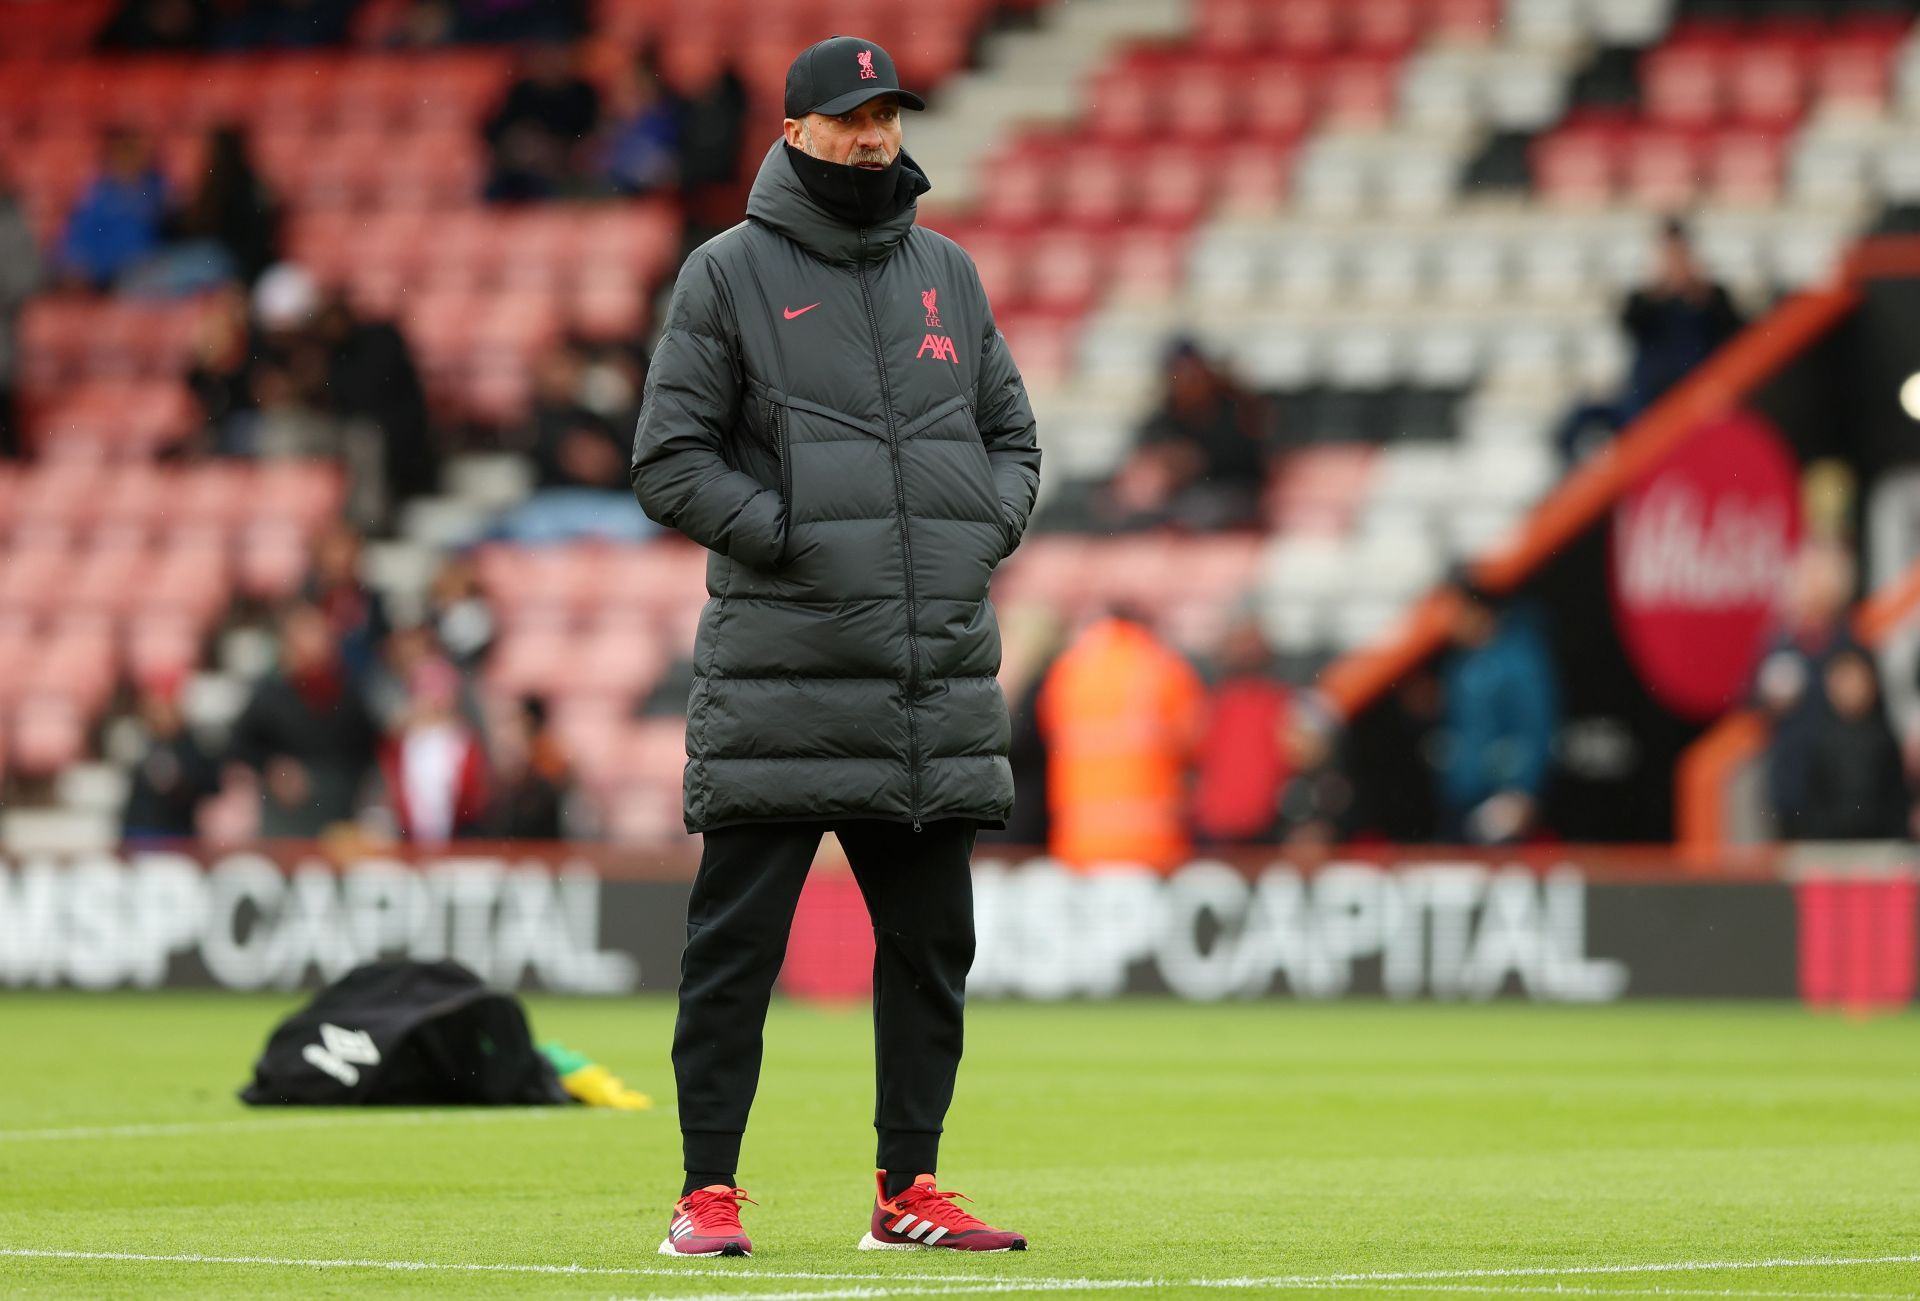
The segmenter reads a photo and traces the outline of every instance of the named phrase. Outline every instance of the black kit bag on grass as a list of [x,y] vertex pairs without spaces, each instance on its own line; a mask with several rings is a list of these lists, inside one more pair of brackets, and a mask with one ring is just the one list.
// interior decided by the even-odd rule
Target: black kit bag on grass
[[556,1105],[572,1103],[547,1058],[534,1046],[524,1011],[513,996],[488,988],[475,973],[453,961],[423,962],[402,960],[365,964],[332,983],[274,1030],[240,1098],[250,1105]]

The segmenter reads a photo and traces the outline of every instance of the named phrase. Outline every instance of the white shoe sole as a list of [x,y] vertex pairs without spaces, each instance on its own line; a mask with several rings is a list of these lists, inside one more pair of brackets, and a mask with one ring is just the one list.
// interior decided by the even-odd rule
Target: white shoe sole
[[[708,1252],[681,1252],[674,1247],[672,1238],[662,1240],[657,1250],[657,1254],[673,1256],[690,1259],[722,1257],[726,1255],[725,1248]],[[751,1251],[739,1253],[738,1258],[751,1257]]]
[[859,1241],[857,1249],[862,1251],[885,1250],[953,1250],[960,1254],[991,1254],[1010,1252],[1012,1248],[989,1249],[971,1253],[966,1253],[962,1248],[943,1248],[938,1244],[929,1244],[917,1242],[892,1243],[880,1241],[869,1232]]

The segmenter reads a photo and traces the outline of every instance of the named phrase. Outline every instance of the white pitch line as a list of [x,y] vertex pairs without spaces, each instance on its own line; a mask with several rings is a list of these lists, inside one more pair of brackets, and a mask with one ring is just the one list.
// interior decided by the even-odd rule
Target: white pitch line
[[1310,1276],[1201,1280],[1193,1280],[1192,1285],[1208,1287],[1268,1287],[1280,1284],[1419,1281],[1462,1279],[1614,1275],[1784,1268],[1808,1268],[1920,1263],[1920,1253],[1873,1257],[1835,1257],[1779,1258],[1751,1261],[1677,1262],[1609,1265],[1512,1267],[1418,1271],[1380,1271]]
[[[1738,1298],[1751,1298],[1760,1301],[1913,1301],[1914,1293],[1870,1293],[1819,1291],[1757,1291],[1730,1289],[1602,1288],[1563,1285],[1504,1287],[1488,1285],[1316,1283],[1292,1285],[1292,1290],[1315,1291],[1351,1290],[1366,1287],[1383,1292],[1450,1293],[1503,1296]],[[1015,1280],[1003,1282],[956,1283],[945,1287],[891,1287],[881,1286],[777,1292],[656,1293],[645,1297],[618,1298],[614,1301],[758,1301],[878,1301],[886,1297],[949,1296],[1044,1290],[1098,1290],[1104,1286],[1127,1290],[1161,1284],[1145,1284],[1135,1280],[1119,1280],[1105,1285],[1099,1280],[1084,1280],[1094,1286],[1086,1288],[1063,1286],[1083,1280],[1060,1280],[1062,1286],[1048,1289]]]
[[[950,1274],[894,1274],[742,1270],[722,1273],[707,1265],[695,1269],[503,1263],[480,1263],[207,1255],[195,1253],[156,1254],[0,1247],[0,1257],[154,1263],[250,1265],[316,1269],[362,1269],[404,1272],[501,1273],[570,1276],[702,1278],[711,1281],[745,1282],[764,1279],[856,1282],[874,1286],[847,1291],[861,1295],[931,1295],[942,1289],[888,1289],[895,1282],[935,1282],[972,1292],[1029,1292],[1148,1289],[1173,1286],[1239,1290],[1313,1290],[1391,1283],[1443,1282],[1450,1280],[1611,1275],[1858,1266],[1920,1263],[1920,1254],[1855,1257],[1776,1258],[1754,1261],[1661,1262],[1638,1264],[1480,1268],[1224,1278],[1015,1278],[968,1282]],[[1504,1291],[1551,1291],[1545,1288]]]
[[[415,1111],[392,1111],[348,1109],[328,1109],[327,1113],[205,1121],[140,1123],[27,1130],[0,1130],[0,1142],[39,1142],[179,1136],[222,1132],[326,1128],[342,1125],[387,1124],[404,1126],[530,1119],[545,1120],[584,1114],[610,1114],[606,1109],[558,1106],[530,1106],[526,1107],[480,1107]],[[672,1115],[674,1108],[656,1108],[651,1113]]]
[[[1384,1292],[1451,1293],[1503,1296],[1746,1298],[1780,1301],[1912,1301],[1915,1293],[1870,1293],[1823,1291],[1762,1291],[1731,1289],[1603,1288],[1564,1285],[1503,1287],[1490,1285],[1406,1284],[1371,1285],[1353,1282],[1291,1284],[1292,1290],[1319,1291],[1351,1290],[1365,1287]],[[699,1294],[656,1293],[646,1297],[618,1298],[614,1301],[758,1301],[874,1301],[892,1297],[973,1295],[1004,1292],[1050,1290],[1097,1290],[1103,1286],[1124,1289],[1161,1285],[1121,1279],[1105,1285],[1099,1280],[1058,1280],[1062,1286],[1049,1289],[1017,1281],[961,1283],[943,1287],[866,1287],[778,1292],[719,1292]],[[1063,1286],[1088,1282],[1091,1288]]]

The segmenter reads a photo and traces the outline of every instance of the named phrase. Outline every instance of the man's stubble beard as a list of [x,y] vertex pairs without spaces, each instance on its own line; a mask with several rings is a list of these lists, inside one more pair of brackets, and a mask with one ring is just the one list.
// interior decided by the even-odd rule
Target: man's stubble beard
[[[887,154],[885,145],[874,149],[856,147],[849,154],[843,165],[854,166],[866,162],[877,162],[883,167],[892,165],[893,157]],[[803,121],[803,152],[822,161],[833,161],[826,158],[816,147],[810,123]]]

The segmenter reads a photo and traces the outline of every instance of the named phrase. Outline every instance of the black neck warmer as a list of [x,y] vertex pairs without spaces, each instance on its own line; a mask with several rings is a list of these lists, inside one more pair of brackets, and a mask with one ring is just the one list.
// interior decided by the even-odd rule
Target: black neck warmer
[[838,220],[856,228],[870,227],[901,213],[932,185],[902,149],[887,168],[878,170],[834,163],[813,157],[788,144],[783,147],[796,176],[815,203]]

